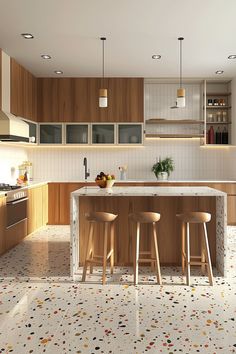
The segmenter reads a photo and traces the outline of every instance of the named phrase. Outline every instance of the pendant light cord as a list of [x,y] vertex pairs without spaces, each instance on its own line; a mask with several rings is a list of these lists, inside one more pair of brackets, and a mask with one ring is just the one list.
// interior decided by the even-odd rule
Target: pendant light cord
[[184,39],[183,37],[179,37],[178,39],[180,42],[180,88],[182,88],[182,42]]
[[104,81],[105,65],[105,43],[104,43],[106,39],[106,37],[102,37],[100,38],[102,41],[102,77],[103,84],[104,86]]

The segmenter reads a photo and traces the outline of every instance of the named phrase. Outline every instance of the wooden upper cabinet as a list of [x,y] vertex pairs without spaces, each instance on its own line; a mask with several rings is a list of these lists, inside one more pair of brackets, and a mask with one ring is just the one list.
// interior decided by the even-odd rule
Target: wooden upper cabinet
[[[50,78],[40,78],[37,80],[38,84],[38,121],[43,122],[143,122],[144,117],[143,96],[143,78],[105,78],[103,86],[101,78],[62,78],[58,79]],[[99,94],[99,89],[101,85],[108,89],[108,108],[99,108],[98,102]]]
[[11,87],[11,98],[10,96],[11,105],[10,109],[12,114],[31,120],[36,121],[37,119],[37,84],[36,79],[30,72],[25,69],[12,58],[11,59],[11,81],[10,79]]

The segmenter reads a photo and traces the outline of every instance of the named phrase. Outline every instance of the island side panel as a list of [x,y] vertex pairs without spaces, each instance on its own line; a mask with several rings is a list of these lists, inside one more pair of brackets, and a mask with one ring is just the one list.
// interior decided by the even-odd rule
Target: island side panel
[[229,254],[227,238],[227,197],[225,196],[220,196],[216,197],[216,216],[217,220],[216,231],[216,242],[217,246],[216,251],[216,263],[218,271],[225,277],[227,276],[227,272],[228,270],[229,272],[227,255]]
[[[215,266],[216,256],[216,220],[215,216],[216,206],[216,197],[199,197],[195,196],[191,197],[143,197],[121,196],[117,197],[109,196],[90,196],[80,196],[79,218],[80,220],[79,232],[80,236],[79,249],[79,264],[83,265],[88,234],[88,222],[84,219],[85,212],[96,211],[105,211],[114,213],[118,215],[115,228],[116,235],[115,246],[115,265],[132,265],[132,237],[135,233],[135,225],[129,222],[128,217],[129,213],[136,211],[155,211],[161,213],[161,219],[158,225],[158,240],[159,244],[160,260],[162,264],[167,264],[180,265],[181,259],[181,223],[176,219],[176,214],[185,211],[209,211],[212,215],[212,220],[208,225],[209,239],[212,262]],[[202,231],[202,227],[198,225],[191,225],[191,250],[193,255],[200,254],[200,239],[198,233]],[[140,245],[140,250],[146,250],[152,248],[151,225],[142,225]],[[103,226],[100,224],[95,226],[95,233],[94,242],[96,254],[102,254],[103,240]]]
[[70,245],[70,273],[72,277],[76,274],[78,268],[79,262],[79,252],[80,246],[79,248],[80,239],[79,235],[80,225],[80,221],[81,221],[83,225],[83,219],[79,217],[79,196],[71,194],[70,199],[70,222],[71,228],[70,232],[71,236]]

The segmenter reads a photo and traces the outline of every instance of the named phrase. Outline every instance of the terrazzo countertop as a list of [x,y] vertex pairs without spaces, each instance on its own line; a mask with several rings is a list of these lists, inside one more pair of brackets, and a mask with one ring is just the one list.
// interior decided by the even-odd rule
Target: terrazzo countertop
[[161,187],[140,187],[138,186],[134,187],[130,186],[124,187],[101,188],[96,186],[94,187],[84,187],[72,192],[72,196],[227,196],[227,194],[212,188],[206,187]]

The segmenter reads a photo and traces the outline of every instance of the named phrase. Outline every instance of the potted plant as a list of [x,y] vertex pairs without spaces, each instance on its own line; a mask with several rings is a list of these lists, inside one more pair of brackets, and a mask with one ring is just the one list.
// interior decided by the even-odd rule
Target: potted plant
[[171,173],[174,169],[174,163],[172,158],[171,157],[167,157],[163,160],[162,161],[160,157],[157,163],[156,163],[152,166],[152,170],[156,176],[158,180],[167,180],[170,175],[170,171]]

